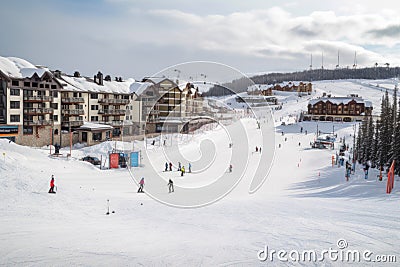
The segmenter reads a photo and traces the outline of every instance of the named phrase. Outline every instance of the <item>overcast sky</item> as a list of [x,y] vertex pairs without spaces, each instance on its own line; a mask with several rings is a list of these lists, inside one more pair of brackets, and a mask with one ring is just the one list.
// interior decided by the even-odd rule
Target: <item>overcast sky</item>
[[52,69],[59,69],[67,73],[79,70],[83,75],[92,76],[100,70],[105,74],[140,79],[144,76],[149,76],[171,65],[194,60],[214,61],[229,65],[245,73],[303,70],[309,68],[312,54],[314,68],[321,68],[323,52],[325,68],[333,68],[337,63],[339,50],[341,66],[353,66],[356,51],[358,66],[371,66],[376,62],[380,64],[400,65],[400,2],[383,0],[376,1],[348,0],[323,1],[319,0],[288,1],[242,0],[203,0],[199,1],[177,0],[85,0],[44,0],[40,1],[2,0],[0,6],[0,55],[21,57],[38,65],[45,65]]

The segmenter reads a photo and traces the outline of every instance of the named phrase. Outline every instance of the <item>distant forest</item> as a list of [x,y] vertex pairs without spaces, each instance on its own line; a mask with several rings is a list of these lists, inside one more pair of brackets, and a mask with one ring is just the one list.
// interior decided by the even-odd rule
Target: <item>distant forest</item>
[[327,69],[323,69],[307,70],[299,72],[285,73],[271,73],[250,77],[251,81],[246,78],[242,78],[222,85],[216,85],[209,89],[210,90],[202,95],[207,96],[217,96],[228,95],[247,91],[248,86],[250,86],[252,81],[256,84],[271,84],[280,83],[286,81],[301,81],[305,82],[309,81],[326,80],[355,79],[386,79],[400,76],[400,67],[372,67],[368,68],[363,68],[355,69],[349,68]]

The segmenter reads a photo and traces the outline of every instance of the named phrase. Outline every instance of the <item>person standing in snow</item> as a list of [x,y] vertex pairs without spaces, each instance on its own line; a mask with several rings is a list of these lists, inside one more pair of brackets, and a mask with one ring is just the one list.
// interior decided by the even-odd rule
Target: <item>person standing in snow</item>
[[255,151],[258,152],[258,148],[257,145]]
[[233,168],[232,164],[230,164],[229,167],[229,172],[231,173]]
[[259,149],[260,155],[261,153],[261,146]]
[[165,166],[165,171],[168,171],[168,163],[166,161]]
[[169,189],[169,193],[174,192],[174,189],[173,182],[170,178],[168,184]]
[[184,166],[182,166],[181,171],[181,176],[184,176],[185,170]]
[[181,162],[178,162],[178,171],[181,171],[182,165],[181,167]]
[[143,193],[144,183],[145,185],[144,178],[145,177],[142,177],[139,183],[139,188],[137,192],[139,193]]
[[169,166],[169,171],[172,171],[172,163],[170,161]]
[[188,164],[189,172],[190,174],[191,172],[191,167],[192,167],[191,163]]
[[50,188],[48,193],[55,193],[54,189],[55,185],[54,179],[54,175],[52,175],[51,178],[50,184]]

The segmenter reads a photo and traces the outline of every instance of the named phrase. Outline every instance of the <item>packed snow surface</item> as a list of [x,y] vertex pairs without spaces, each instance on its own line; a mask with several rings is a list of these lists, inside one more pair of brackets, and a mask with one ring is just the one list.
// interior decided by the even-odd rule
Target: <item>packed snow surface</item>
[[[309,122],[297,122],[298,111],[306,109],[309,100],[321,95],[323,91],[342,96],[360,89],[359,95],[373,102],[375,108],[384,92],[362,81],[316,82],[316,90],[310,97],[280,96],[283,109],[274,111],[275,129],[275,159],[269,175],[261,188],[254,194],[248,193],[253,171],[260,163],[260,154],[252,151],[259,145],[264,151],[273,148],[261,145],[256,121],[250,117],[239,120],[248,130],[249,154],[249,167],[238,186],[222,200],[202,208],[190,209],[173,208],[158,202],[144,194],[136,194],[137,186],[127,169],[102,169],[80,159],[86,155],[99,156],[107,166],[107,152],[114,150],[147,150],[154,160],[155,170],[182,187],[202,186],[213,181],[229,164],[231,153],[228,138],[221,127],[204,129],[193,135],[171,135],[180,141],[180,151],[191,162],[201,156],[201,143],[207,140],[215,144],[217,155],[207,178],[198,173],[187,174],[182,178],[174,165],[174,171],[163,173],[165,161],[159,142],[110,142],[90,147],[77,146],[72,151],[72,157],[49,157],[49,148],[28,148],[0,139],[0,249],[0,264],[6,266],[138,266],[228,266],[293,265],[320,266],[321,262],[282,262],[278,260],[261,262],[257,258],[258,251],[265,248],[290,251],[337,249],[337,241],[344,238],[348,244],[348,249],[373,252],[375,254],[396,255],[399,262],[400,224],[398,176],[392,194],[386,194],[386,176],[382,182],[377,179],[378,171],[371,169],[367,180],[360,164],[356,166],[355,174],[346,183],[344,167],[332,166],[332,155],[336,154],[341,137],[352,147],[355,123]],[[338,134],[334,150],[311,149],[309,143],[315,140],[317,127],[321,132]],[[148,175],[150,166],[146,163],[144,167],[132,168],[132,174],[145,177],[146,183],[144,190],[156,185]],[[47,194],[51,174],[55,176],[57,194]],[[172,198],[179,198],[179,189],[169,196],[166,182],[159,190]],[[329,266],[344,266],[343,262],[326,260],[321,264]],[[359,262],[358,266],[379,266],[383,263]],[[60,153],[69,154],[69,148],[63,148]],[[256,113],[262,112],[265,108],[255,108]],[[110,215],[106,215],[108,202]],[[281,126],[282,121],[291,122]]]

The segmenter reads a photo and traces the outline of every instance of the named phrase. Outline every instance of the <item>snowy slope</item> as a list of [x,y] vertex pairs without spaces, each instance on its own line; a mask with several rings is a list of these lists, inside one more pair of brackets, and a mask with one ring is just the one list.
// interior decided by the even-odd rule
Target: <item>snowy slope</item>
[[[296,116],[307,104],[308,98],[296,98],[283,102],[283,109],[274,111],[275,128],[275,159],[267,180],[255,194],[248,193],[255,167],[260,165],[260,153],[253,153],[255,146],[262,146],[265,151],[272,148],[263,146],[254,119],[246,118],[241,120],[248,133],[249,167],[237,187],[222,200],[206,207],[194,209],[182,209],[166,206],[143,194],[136,194],[137,186],[133,179],[146,178],[145,190],[158,185],[152,182],[151,173],[147,167],[132,170],[133,178],[126,169],[103,170],[79,159],[85,155],[104,156],[112,149],[131,149],[132,143],[106,142],[97,146],[73,150],[71,159],[48,157],[48,148],[36,149],[24,147],[0,139],[0,152],[5,153],[5,157],[0,159],[0,264],[7,266],[13,265],[32,266],[94,266],[216,266],[299,265],[291,262],[259,262],[256,253],[266,245],[271,249],[300,250],[336,248],[337,239],[345,238],[350,249],[369,250],[376,254],[393,254],[399,257],[400,225],[398,176],[396,178],[394,191],[390,196],[385,193],[386,181],[377,181],[377,172],[372,170],[368,180],[363,179],[362,167],[357,165],[356,172],[347,183],[344,177],[344,167],[331,166],[331,157],[337,150],[317,150],[309,148],[309,143],[315,139],[317,123],[310,122],[281,126],[279,122]],[[188,188],[209,183],[225,169],[230,160],[239,160],[230,157],[229,138],[222,127],[212,129],[200,131],[194,136],[176,136],[181,142],[179,148],[187,160],[184,165],[201,157],[202,146],[208,142],[216,147],[216,157],[206,176],[198,171],[199,165],[193,165],[194,173],[181,178],[178,171],[163,173],[166,158],[159,146],[146,145],[154,167],[154,171],[176,182],[177,187]],[[352,144],[353,123],[319,122],[317,128],[323,132],[331,132],[334,126],[335,132]],[[317,96],[324,90],[346,95],[347,88],[361,86],[352,81],[339,81],[336,88],[330,81],[317,83]],[[46,194],[51,174],[56,175],[57,195]],[[363,97],[380,98],[375,89],[363,87]],[[155,189],[165,193],[165,197],[180,198],[179,190],[169,196],[166,183]],[[343,262],[333,262],[328,259],[323,264],[330,266],[344,266]],[[135,149],[144,151],[144,142],[134,142]],[[307,262],[300,265],[311,266],[321,266],[319,262]],[[361,262],[358,266],[378,266],[381,264]],[[111,215],[105,216],[109,199]],[[264,109],[257,108],[256,113],[260,114]],[[66,147],[62,152],[70,153]]]

